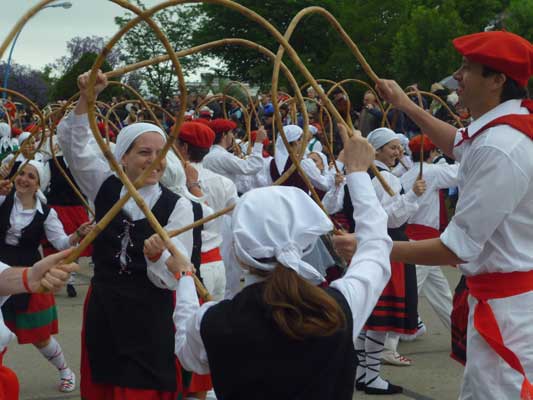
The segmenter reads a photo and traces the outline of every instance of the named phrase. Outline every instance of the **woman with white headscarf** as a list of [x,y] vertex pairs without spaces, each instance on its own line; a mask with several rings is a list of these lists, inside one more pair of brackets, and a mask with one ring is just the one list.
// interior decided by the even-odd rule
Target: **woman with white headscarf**
[[[356,388],[370,394],[393,394],[402,392],[402,388],[381,378],[380,367],[382,359],[395,365],[410,365],[410,360],[398,354],[396,349],[398,334],[415,332],[417,328],[417,302],[416,273],[414,266],[401,263],[392,263],[392,276],[381,296],[374,311],[356,340],[355,346],[359,359],[356,376]],[[369,133],[367,139],[376,151],[375,165],[396,195],[391,196],[384,190],[377,178],[372,176],[372,182],[378,198],[388,216],[388,232],[393,240],[407,240],[404,230],[408,218],[418,210],[417,198],[425,191],[425,181],[418,180],[405,192],[399,179],[390,172],[399,155],[400,141],[395,132],[387,128],[378,128]],[[343,212],[349,221],[352,230],[359,220],[350,219],[352,214],[350,192],[345,191]],[[387,350],[383,352],[387,332],[394,333],[394,341]],[[390,301],[391,297],[395,299],[394,305]]]
[[[174,325],[172,319],[175,282],[171,273],[165,268],[164,263],[169,256],[167,252],[147,260],[143,253],[144,240],[155,237],[154,232],[145,216],[131,197],[119,212],[93,243],[94,275],[86,298],[82,336],[81,395],[86,400],[115,399],[127,400],[140,399],[175,400],[181,389],[181,377],[174,353]],[[94,152],[94,147],[89,146],[91,135],[87,114],[88,108],[86,93],[89,73],[79,76],[80,98],[75,109],[58,125],[58,140],[73,175],[82,191],[95,206],[96,220],[100,220],[127,191],[107,163]],[[130,181],[135,181],[156,158],[166,144],[166,134],[157,126],[147,123],[134,123],[121,130],[117,138],[114,154]],[[192,223],[193,214],[190,202],[160,185],[159,181],[166,167],[164,158],[146,179],[138,191],[161,225],[170,231]],[[189,257],[192,249],[192,233],[190,231],[171,240],[185,257]],[[107,86],[106,76],[99,72],[95,88],[97,95]]]
[[[220,302],[209,302],[200,306],[195,291],[190,267],[172,258],[166,264],[178,277],[176,312],[174,316],[177,328],[176,353],[186,368],[199,373],[211,372],[217,397],[229,400],[253,398],[257,400],[269,399],[286,400],[299,398],[309,400],[321,399],[351,400],[353,395],[354,371],[353,332],[360,330],[390,274],[388,256],[391,242],[386,233],[386,216],[377,201],[366,170],[373,156],[367,143],[358,138],[348,139],[354,157],[348,167],[348,186],[354,198],[354,216],[362,222],[357,227],[358,249],[345,276],[325,290],[316,286],[324,280],[316,269],[301,259],[320,237],[333,228],[328,218],[303,191],[290,187],[272,187],[255,189],[242,196],[233,213],[224,238],[224,256],[227,267],[236,271],[228,275],[234,298]],[[244,289],[236,278],[243,270],[245,275]]]
[[[25,266],[32,265],[41,259],[39,247],[42,240],[47,238],[58,250],[64,250],[76,244],[90,229],[88,224],[81,227],[76,234],[67,236],[55,211],[46,205],[46,199],[41,190],[47,183],[44,178],[44,166],[40,162],[31,160],[25,166],[21,166],[21,170],[14,181],[14,189],[6,196],[0,196],[0,261],[12,266]],[[19,344],[33,344],[58,370],[60,374],[59,391],[68,392],[75,390],[75,374],[67,366],[60,344],[51,336],[58,333],[57,313],[53,294],[26,293],[13,296],[3,305],[2,310],[7,326],[17,337]]]
[[0,122],[0,161],[4,159],[8,154],[17,149],[18,145],[18,141],[14,138],[12,138],[11,133],[11,128],[8,124],[4,122]]

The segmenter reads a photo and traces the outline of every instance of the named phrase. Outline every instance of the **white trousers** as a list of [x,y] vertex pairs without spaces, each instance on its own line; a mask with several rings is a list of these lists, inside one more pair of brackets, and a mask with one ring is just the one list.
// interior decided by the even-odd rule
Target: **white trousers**
[[448,281],[442,272],[441,267],[435,266],[426,266],[416,265],[416,269],[418,293],[420,295],[424,295],[439,318],[446,328],[450,330],[451,326],[452,296]]
[[[473,326],[473,314],[477,301],[469,295],[469,314],[467,338],[467,359],[460,396],[460,400],[514,400],[520,398],[520,392],[523,379],[521,374],[514,370],[497,354],[493,350],[479,334]],[[518,356],[530,381],[533,381],[533,291],[526,293],[501,299],[489,300],[505,344],[510,349]]]
[[200,265],[200,275],[203,281],[204,285],[212,297],[212,300],[217,301],[223,300],[225,291],[226,283],[226,276],[225,269],[223,261],[216,261]]

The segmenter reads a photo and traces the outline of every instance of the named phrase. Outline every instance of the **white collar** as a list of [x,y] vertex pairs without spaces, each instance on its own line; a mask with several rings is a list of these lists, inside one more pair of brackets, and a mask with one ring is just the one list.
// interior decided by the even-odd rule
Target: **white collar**
[[378,167],[380,167],[386,169],[388,171],[390,171],[390,169],[387,165],[382,162],[378,160],[374,160],[374,164]]
[[35,211],[35,210],[42,214],[44,214],[41,201],[40,201],[38,197],[36,197],[35,202],[35,207],[32,209],[24,209],[21,201],[16,193],[15,194],[14,199],[15,205],[19,211],[23,211],[27,212],[31,211]]
[[522,114],[526,115],[530,112],[525,108],[521,107],[522,99],[513,99],[502,103],[490,110],[468,125],[468,134],[470,138],[472,134],[474,134],[486,125],[492,121],[496,119],[505,115],[514,114]]

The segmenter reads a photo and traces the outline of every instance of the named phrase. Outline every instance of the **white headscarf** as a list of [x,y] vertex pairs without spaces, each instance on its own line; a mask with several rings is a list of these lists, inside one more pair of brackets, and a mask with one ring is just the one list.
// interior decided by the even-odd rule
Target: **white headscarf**
[[401,144],[404,149],[404,152],[409,155],[411,154],[411,152],[409,148],[409,140],[404,134],[400,133],[396,133],[397,139],[399,139]]
[[[276,140],[275,159],[275,163],[277,168],[280,175],[282,174],[289,155],[282,138],[279,133]],[[288,125],[283,127],[284,132],[288,142],[290,143],[299,140],[303,133],[303,129],[296,125]]]
[[12,138],[11,135],[11,130],[10,126],[6,123],[2,122],[0,122],[0,153],[4,153],[5,152],[10,151],[14,148],[13,147],[17,145],[17,140]]
[[25,141],[33,135],[29,132],[22,132],[17,138],[19,146],[21,146],[24,141]]
[[398,139],[395,132],[388,128],[377,128],[369,133],[367,139],[372,146],[373,146],[376,151],[388,143],[394,140]]
[[46,172],[45,166],[42,162],[34,160],[29,160],[27,164],[23,162],[19,167],[19,170],[23,168],[23,166],[27,165],[31,165],[36,169],[39,176],[40,187],[36,193],[36,197],[40,200],[42,204],[47,204],[47,199],[43,192],[45,191],[49,184],[50,180],[50,176]]
[[328,162],[327,157],[323,152],[317,151],[312,151],[308,154],[310,155],[314,153],[318,155],[322,159],[323,165],[323,170],[320,171],[322,175],[328,168]]
[[154,124],[141,122],[132,124],[124,128],[119,132],[116,143],[114,151],[114,155],[116,159],[119,163],[124,155],[128,150],[134,141],[140,136],[145,133],[150,132],[156,132],[160,134],[166,144],[166,135],[164,131],[160,128]]
[[[296,272],[301,277],[314,284],[318,284],[324,281],[322,276],[313,266],[302,260],[302,256],[311,252],[319,236],[332,230],[333,226],[330,220],[312,199],[303,191],[297,188],[280,186],[252,189],[240,198],[231,218],[231,232],[224,240],[231,240],[229,248],[237,260],[251,267],[266,271],[272,271],[279,264]],[[274,262],[261,262],[257,260],[268,258],[275,258]]]

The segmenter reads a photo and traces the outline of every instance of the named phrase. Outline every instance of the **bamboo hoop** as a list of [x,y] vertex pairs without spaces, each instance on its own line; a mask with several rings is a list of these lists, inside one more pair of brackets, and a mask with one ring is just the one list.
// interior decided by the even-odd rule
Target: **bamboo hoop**
[[[423,174],[424,152],[424,135],[422,132],[420,147],[420,151],[419,158],[420,159],[419,166],[419,171],[417,179],[419,180],[423,178]],[[409,88],[416,95],[419,107],[423,109],[424,109],[423,104],[422,96],[419,90],[416,86],[412,85],[414,86],[410,86],[405,90],[410,92]]]
[[[319,87],[317,82],[306,67],[288,42],[289,39],[297,25],[304,16],[314,13],[324,16],[327,20],[341,36],[341,37],[359,61],[363,69],[376,84],[379,79],[366,61],[356,45],[347,34],[335,18],[326,9],[319,7],[309,7],[300,11],[293,19],[289,25],[281,41],[276,37],[282,46],[279,47],[275,62],[272,83],[272,90],[273,96],[277,95],[277,89],[280,65],[285,49],[289,56],[296,65],[305,78],[313,87],[325,105],[339,123],[343,123],[346,127],[349,137],[353,134],[353,128],[346,124],[342,117],[321,88]],[[389,195],[393,197],[394,193],[382,176],[373,163],[370,167],[372,172]],[[308,120],[306,111],[304,109],[304,130],[307,131]],[[277,113],[279,112],[276,104],[273,105]]]
[[223,93],[224,95],[228,91],[231,86],[239,86],[243,91],[246,95],[248,100],[248,107],[252,108],[251,109],[250,112],[253,113],[256,120],[259,124],[259,119],[251,94],[248,89],[243,83],[236,81],[230,81],[224,88]]

